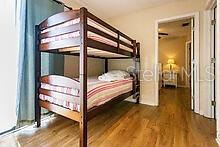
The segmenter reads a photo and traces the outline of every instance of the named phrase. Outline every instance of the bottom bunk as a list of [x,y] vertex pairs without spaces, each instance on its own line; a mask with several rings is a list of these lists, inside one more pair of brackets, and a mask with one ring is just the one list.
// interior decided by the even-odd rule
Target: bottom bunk
[[[39,102],[40,106],[58,114],[59,114],[76,121],[80,121],[80,84],[78,79],[71,79],[66,77],[54,75],[49,75],[47,76],[42,76],[40,82],[41,82],[41,86],[39,90]],[[90,119],[103,109],[107,109],[111,107],[115,104],[127,98],[135,93],[133,88],[134,88],[133,84],[135,83],[133,77],[129,76],[124,78],[124,77],[119,80],[110,79],[110,81],[106,81],[105,77],[91,77],[87,79],[87,113],[88,119]]]
[[[87,100],[87,108],[88,110],[94,107],[99,107],[97,106],[101,105],[122,94],[132,91],[132,82],[133,82],[132,78],[121,80],[111,82],[101,81],[96,77],[90,77],[89,79],[88,77],[88,81]],[[57,105],[62,106],[71,110],[78,111],[79,113],[80,109],[80,96],[79,98],[80,91],[79,84],[77,84],[73,87],[66,87],[55,85],[48,83],[41,82],[41,88],[39,98],[44,101],[48,101],[49,102]],[[57,93],[57,95],[51,96],[43,92],[46,90],[52,91],[55,93]],[[67,99],[61,98],[59,97],[62,92],[63,98],[63,96],[68,97],[70,97]],[[79,80],[75,79],[74,79],[75,83]],[[42,77],[44,78],[48,78],[48,76],[46,77]]]

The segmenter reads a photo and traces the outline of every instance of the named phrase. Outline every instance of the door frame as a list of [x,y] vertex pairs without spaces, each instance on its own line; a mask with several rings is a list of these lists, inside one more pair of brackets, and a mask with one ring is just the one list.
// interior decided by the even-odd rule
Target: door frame
[[[220,90],[216,90],[216,118],[217,122],[216,129],[217,135],[216,140],[219,145],[220,145]],[[217,14],[216,18],[217,20],[216,25],[219,26],[220,24],[220,0],[209,0],[207,4],[206,9],[208,13],[209,14],[212,8],[216,5],[217,5]],[[217,58],[216,59],[216,89],[220,89],[220,58]],[[215,52],[216,50],[216,57],[218,57],[220,54],[220,43],[218,40]],[[219,40],[220,40],[220,29],[218,26],[217,29],[216,39]],[[206,36],[206,39],[211,39],[210,33],[211,32],[207,31],[209,36]],[[208,19],[210,20],[211,15],[208,15],[207,18]],[[211,30],[210,26],[208,29],[209,30]],[[209,43],[211,43],[210,41]]]
[[[216,28],[217,24],[211,25],[213,24],[209,25],[209,30],[211,35],[207,37],[210,37],[210,45],[211,43],[210,52],[210,59],[215,58],[214,59],[216,60],[217,58],[216,54],[217,46],[216,47],[217,43],[217,29],[216,31],[217,27]],[[212,101],[216,102],[216,79],[213,80],[215,81],[211,81],[210,86],[211,91],[210,94]],[[210,22],[215,19],[216,21],[217,17],[217,15],[215,10],[217,10],[217,6],[214,2],[214,4],[209,13],[210,13],[209,17],[209,22]],[[214,67],[214,69],[210,68],[210,73],[214,73],[215,77],[216,77],[216,61],[213,62],[210,60],[210,66],[213,67]],[[216,107],[217,106],[211,105],[212,109],[211,107],[212,118],[216,118]]]
[[[186,59],[185,63],[185,67],[187,71],[189,70],[188,59],[189,59],[189,57],[191,62],[191,57],[188,56],[189,51],[188,44],[191,44],[191,41],[187,41],[185,44],[185,59]],[[185,87],[190,88],[190,85],[189,80],[190,80],[187,76],[186,74],[185,76],[185,81],[186,79]],[[190,70],[191,72],[191,69]]]
[[[217,139],[216,139],[219,145],[220,145],[220,90],[217,90],[216,93],[216,111],[217,127]],[[217,58],[216,61],[216,89],[219,89],[220,87],[220,58]],[[217,0],[217,24],[215,25],[219,26],[220,24],[220,0]],[[216,56],[219,56],[220,54],[220,41],[217,41],[216,52]],[[217,27],[217,40],[220,40],[220,27]]]
[[155,103],[158,107],[159,103],[159,85],[158,87],[159,77],[158,67],[159,59],[158,60],[159,53],[159,45],[158,32],[158,28],[160,23],[164,23],[181,20],[184,19],[194,18],[195,24],[194,30],[195,36],[194,42],[195,54],[195,59],[196,67],[195,71],[196,73],[195,92],[195,97],[194,112],[199,113],[200,113],[200,94],[199,77],[200,77],[199,72],[199,63],[200,45],[200,16],[199,12],[194,12],[196,13],[193,13],[182,15],[172,17],[161,19],[156,20],[155,23],[155,94],[156,100],[155,98]]
[[[209,7],[206,8],[206,11],[203,12],[204,16],[204,38],[203,36],[204,43],[204,47],[206,50],[206,55],[209,59],[208,63],[206,64],[208,65],[211,67],[212,67],[213,62],[212,64],[211,62],[213,47],[213,32],[212,27],[213,27],[211,22],[213,18],[212,17],[212,9],[215,7],[216,3],[217,2],[212,2],[213,5],[209,4]],[[207,108],[208,108],[206,112],[205,116],[210,118],[214,118],[214,110],[212,104],[213,98],[213,90],[214,86],[213,85],[213,81],[209,81],[207,88],[208,89],[208,93],[204,95],[207,97],[206,104]],[[209,68],[210,78],[210,79],[212,78],[211,73],[213,73],[213,69],[211,68]],[[217,62],[218,58],[216,58],[216,62],[215,65],[216,71],[215,76],[216,74],[217,76]],[[217,90],[217,79],[218,77],[216,76],[215,82],[215,87]],[[217,95],[216,93],[219,91],[216,91],[215,95],[217,102]],[[216,56],[217,54],[217,46],[215,50]],[[215,110],[217,110],[217,106],[216,108]]]

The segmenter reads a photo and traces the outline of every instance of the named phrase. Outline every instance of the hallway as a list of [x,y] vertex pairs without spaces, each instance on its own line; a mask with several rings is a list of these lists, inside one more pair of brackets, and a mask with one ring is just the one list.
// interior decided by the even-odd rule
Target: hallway
[[190,89],[186,88],[162,88],[160,92],[160,104],[159,111],[161,117],[162,116],[163,116],[164,120],[160,117],[160,120],[161,124],[165,124],[169,121],[169,127],[171,127],[168,132],[168,129],[165,129],[170,136],[170,141],[173,137],[171,136],[174,136],[174,140],[175,140],[181,144],[178,145],[183,146],[217,146],[217,144],[213,143],[215,138],[215,121],[212,119],[208,119],[192,112],[190,106],[191,108],[190,100],[191,102],[190,95]]
[[[194,113],[190,110],[189,97],[187,97],[188,89],[180,88],[175,89],[173,88],[165,88],[161,90],[160,107],[152,107],[140,104],[138,105],[125,101],[117,105],[108,111],[99,115],[89,122],[89,146],[92,147],[152,147],[189,147],[193,146],[200,147],[217,147],[217,143],[215,141],[215,123],[213,120],[205,118]],[[77,123],[65,118],[59,116],[55,118],[43,123],[40,129],[30,127],[0,140],[0,146],[19,146],[23,147],[42,146],[54,147],[65,146],[67,147],[72,146],[78,146],[78,135],[79,135]]]

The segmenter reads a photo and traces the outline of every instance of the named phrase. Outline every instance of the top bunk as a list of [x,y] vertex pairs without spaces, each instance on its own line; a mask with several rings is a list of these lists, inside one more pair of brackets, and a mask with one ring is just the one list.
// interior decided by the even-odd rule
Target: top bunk
[[41,23],[36,27],[36,42],[38,42],[37,46],[40,52],[59,53],[57,54],[72,55],[79,56],[80,50],[84,47],[87,51],[87,55],[91,57],[110,58],[127,58],[136,57],[139,52],[136,41],[113,27],[89,12],[84,7],[79,9],[62,12],[54,15],[48,18]]

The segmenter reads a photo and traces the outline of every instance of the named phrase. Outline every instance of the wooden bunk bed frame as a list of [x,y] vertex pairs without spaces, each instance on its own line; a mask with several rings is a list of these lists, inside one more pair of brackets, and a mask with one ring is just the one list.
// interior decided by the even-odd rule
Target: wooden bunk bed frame
[[[60,13],[52,16],[47,19],[40,24],[35,27],[36,34],[35,38],[36,42],[36,54],[35,61],[36,63],[35,70],[35,120],[38,128],[41,124],[41,107],[45,108],[50,111],[54,112],[61,115],[73,120],[79,122],[80,130],[80,147],[87,147],[87,122],[95,116],[101,112],[111,107],[115,104],[133,95],[133,96],[139,104],[139,93],[140,89],[139,74],[138,70],[140,65],[140,43],[138,43],[134,40],[103,21],[89,12],[84,7],[77,10],[73,10]],[[109,71],[108,70],[108,59],[122,59],[133,58],[134,65],[135,69],[133,72],[133,84],[132,91],[123,94],[116,97],[102,105],[87,110],[87,57],[101,58],[105,60],[105,72]],[[54,76],[47,76],[41,77],[41,53],[44,52],[60,54],[79,56],[80,64],[79,74],[80,94],[80,112],[74,111],[52,103],[45,101],[39,100],[39,95],[42,94],[53,97],[58,97],[64,100],[71,99],[66,95],[54,91],[46,90],[41,88],[41,82],[57,85],[71,87],[73,84],[71,80],[67,78],[61,78]],[[65,39],[60,41],[55,42],[51,42],[42,44],[40,41],[43,38],[56,36],[68,33],[74,32],[76,31],[80,31],[80,37],[76,38]],[[113,41],[117,42],[117,48],[110,45],[96,41],[87,37],[88,30]],[[123,55],[123,57],[107,57],[92,55],[87,55],[87,48],[89,47],[116,54]],[[75,24],[64,28],[52,30],[48,32],[44,33],[40,32],[46,29],[60,24],[76,18],[80,18],[79,24]],[[116,38],[94,27],[88,25],[87,21],[88,19],[92,20],[113,32],[117,34],[118,37]],[[59,49],[66,48],[80,46],[79,53],[72,52],[68,51],[64,52],[60,52]],[[120,44],[132,48],[132,52],[127,51],[120,48]],[[128,40],[133,44],[131,45],[122,41],[120,37],[126,38]]]

